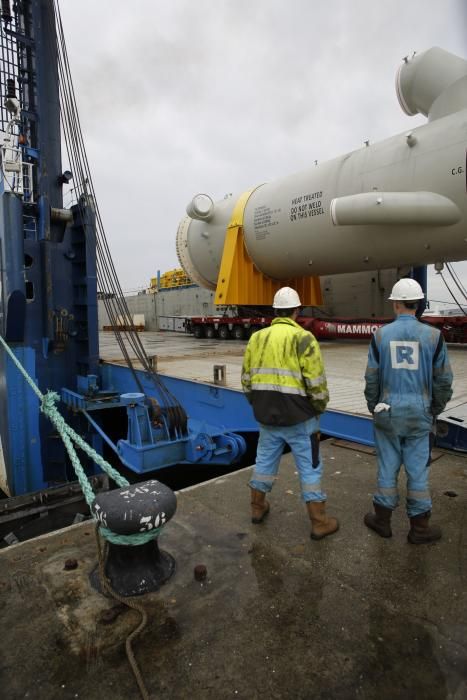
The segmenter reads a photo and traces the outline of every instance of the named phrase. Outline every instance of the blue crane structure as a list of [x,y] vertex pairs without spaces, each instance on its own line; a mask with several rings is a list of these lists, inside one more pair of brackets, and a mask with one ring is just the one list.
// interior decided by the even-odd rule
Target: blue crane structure
[[[1,178],[0,183],[0,333],[42,392],[53,390],[61,395],[60,409],[74,428],[101,453],[105,442],[115,451],[123,464],[140,474],[174,464],[205,463],[225,465],[238,461],[245,450],[245,440],[239,435],[205,419],[199,421],[188,415],[177,397],[154,371],[132,324],[116,275],[103,231],[81,134],[57,1],[53,0],[24,0],[20,3],[1,2],[0,72],[1,84],[0,121]],[[42,415],[39,402],[5,353],[0,352],[0,489],[13,496],[61,484],[75,478],[64,447],[52,424]],[[111,318],[123,317],[127,322],[117,338],[128,365],[117,370],[99,363],[97,303],[98,288]],[[74,205],[64,209],[63,190],[72,181],[75,197]],[[114,438],[105,432],[102,424],[123,422],[123,430]],[[62,170],[62,134],[67,150],[70,170]],[[135,369],[128,347],[135,353],[143,369]],[[86,467],[91,474],[97,466],[88,463]]]

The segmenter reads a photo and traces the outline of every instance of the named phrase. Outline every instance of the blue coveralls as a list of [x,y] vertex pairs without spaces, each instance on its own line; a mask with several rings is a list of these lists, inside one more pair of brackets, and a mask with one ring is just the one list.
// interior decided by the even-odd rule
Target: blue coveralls
[[[377,490],[374,496],[374,503],[394,510],[399,504],[397,484],[400,467],[404,464],[407,477],[407,513],[410,518],[430,511],[432,504],[428,485],[430,454],[430,437],[435,417],[443,411],[452,394],[452,373],[443,337],[438,330],[420,322],[411,314],[402,314],[393,322],[379,329],[373,337],[369,348],[367,369],[365,375],[365,395],[369,410],[373,415],[378,469]],[[390,406],[389,410],[373,413],[378,403],[384,403]]]

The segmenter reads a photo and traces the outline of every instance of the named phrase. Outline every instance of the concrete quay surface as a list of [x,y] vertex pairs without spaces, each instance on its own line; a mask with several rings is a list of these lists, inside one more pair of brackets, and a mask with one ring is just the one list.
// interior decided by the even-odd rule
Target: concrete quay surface
[[[291,455],[284,455],[279,478],[271,495],[271,512],[262,525],[250,524],[248,483],[251,467],[178,493],[178,512],[160,537],[160,546],[175,557],[178,571],[160,590],[141,599],[150,615],[148,625],[133,647],[151,698],[224,700],[296,699],[305,700],[464,700],[467,696],[467,457],[443,452],[432,466],[433,518],[444,529],[441,542],[416,547],[407,543],[408,522],[402,505],[393,516],[393,538],[384,540],[365,528],[361,519],[370,506],[375,477],[375,457],[370,448],[345,449],[329,440],[322,443],[329,511],[341,520],[340,532],[319,542],[309,540],[309,528]],[[139,623],[138,615],[97,594],[89,585],[88,576],[97,561],[93,525],[87,522],[0,551],[0,684],[2,700],[29,698],[36,700],[137,700],[140,696],[124,655],[125,636]],[[194,580],[194,567],[199,564],[207,566],[206,581]],[[78,561],[76,570],[64,570],[64,562],[71,557]],[[406,480],[400,477],[402,504]]]

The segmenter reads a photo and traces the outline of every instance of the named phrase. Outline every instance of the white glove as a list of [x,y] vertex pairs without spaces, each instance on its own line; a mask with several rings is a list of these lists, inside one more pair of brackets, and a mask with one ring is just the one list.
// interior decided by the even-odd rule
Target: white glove
[[379,413],[383,411],[389,411],[390,409],[390,405],[386,403],[382,402],[380,403],[379,403],[375,406],[374,413]]

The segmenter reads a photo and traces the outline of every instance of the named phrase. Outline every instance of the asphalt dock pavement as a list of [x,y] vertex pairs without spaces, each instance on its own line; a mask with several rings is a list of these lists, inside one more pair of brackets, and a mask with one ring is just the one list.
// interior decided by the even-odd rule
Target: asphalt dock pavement
[[[249,468],[179,493],[177,513],[160,537],[160,547],[175,556],[178,571],[160,590],[141,599],[150,615],[148,625],[133,646],[151,698],[221,700],[291,699],[316,700],[462,700],[467,699],[467,456],[443,452],[432,465],[433,520],[444,529],[441,542],[419,546],[407,544],[408,522],[402,505],[393,517],[393,538],[384,541],[364,526],[361,518],[370,506],[375,477],[375,458],[370,448],[347,449],[328,440],[322,444],[329,512],[341,520],[340,532],[319,542],[309,540],[309,527],[291,455],[284,455],[279,478],[271,496],[271,512],[262,525],[251,525],[249,511]],[[0,551],[0,684],[2,700],[33,699],[131,700],[140,696],[125,657],[124,639],[139,622],[139,615],[94,592],[87,579],[97,560],[93,524],[86,522]],[[194,568],[201,563],[208,570],[205,581],[194,580]],[[65,570],[65,561],[76,558],[77,569]],[[405,480],[400,479],[403,504]]]

